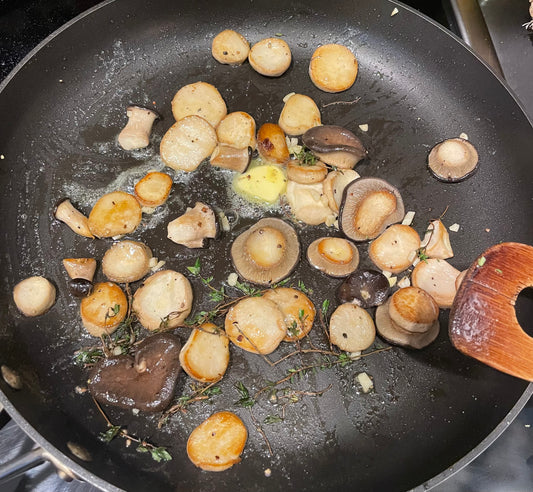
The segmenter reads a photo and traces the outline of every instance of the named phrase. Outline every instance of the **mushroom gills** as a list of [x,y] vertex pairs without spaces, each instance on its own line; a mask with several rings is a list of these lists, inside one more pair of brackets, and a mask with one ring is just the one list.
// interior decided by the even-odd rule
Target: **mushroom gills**
[[352,168],[361,160],[367,156],[367,152],[360,139],[347,129],[336,125],[324,125],[311,128],[304,133],[302,137],[303,144],[316,156],[325,163],[340,168]]
[[334,277],[344,277],[355,271],[359,263],[359,254],[356,246],[352,243],[344,238],[328,237],[323,237],[312,242],[308,248],[307,253],[307,257],[310,264],[314,267],[328,275]]

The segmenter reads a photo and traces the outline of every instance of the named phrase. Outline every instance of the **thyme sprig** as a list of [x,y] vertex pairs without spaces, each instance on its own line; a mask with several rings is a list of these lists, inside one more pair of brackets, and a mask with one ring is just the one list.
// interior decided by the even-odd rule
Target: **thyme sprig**
[[311,166],[315,165],[318,160],[318,158],[306,147],[302,145],[301,150],[296,154],[295,155],[299,162],[301,166]]
[[98,402],[93,397],[93,400],[97,408],[106,421],[108,427],[106,431],[99,434],[99,439],[104,442],[109,443],[117,437],[120,437],[126,439],[126,447],[129,447],[133,441],[138,444],[136,451],[142,453],[149,453],[152,459],[157,462],[172,460],[172,457],[165,447],[155,445],[144,439],[141,439],[128,433],[126,429],[122,426],[113,424],[109,419]]

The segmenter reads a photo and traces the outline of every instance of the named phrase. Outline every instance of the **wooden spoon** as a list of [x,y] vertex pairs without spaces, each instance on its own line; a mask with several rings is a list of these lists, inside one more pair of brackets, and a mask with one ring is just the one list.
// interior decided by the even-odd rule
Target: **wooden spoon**
[[526,334],[519,324],[516,316],[515,305],[518,295],[523,289],[533,286],[533,246],[516,243],[503,243],[489,248],[472,264],[458,290],[450,313],[449,326],[449,336],[454,346],[463,353],[503,372],[533,382],[533,338]]

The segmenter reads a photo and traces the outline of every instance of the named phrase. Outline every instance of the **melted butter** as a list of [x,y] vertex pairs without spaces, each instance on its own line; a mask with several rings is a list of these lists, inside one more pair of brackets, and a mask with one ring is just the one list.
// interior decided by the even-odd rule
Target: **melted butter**
[[248,200],[254,202],[260,202],[272,204],[278,201],[280,196],[286,191],[287,178],[283,169],[281,166],[267,163],[259,159],[253,161],[248,171],[236,177],[233,182],[233,187],[236,192]]

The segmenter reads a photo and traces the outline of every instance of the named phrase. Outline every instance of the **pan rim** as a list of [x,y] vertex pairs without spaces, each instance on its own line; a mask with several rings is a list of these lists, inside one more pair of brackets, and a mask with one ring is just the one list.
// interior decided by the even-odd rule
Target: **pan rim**
[[[55,458],[67,466],[81,479],[102,490],[113,492],[120,492],[124,490],[115,486],[91,472],[77,463],[49,442],[22,415],[11,402],[8,396],[0,388],[0,402],[10,416],[34,442]],[[479,443],[469,452],[455,463],[435,476],[414,488],[410,491],[419,492],[428,490],[440,484],[462,469],[479,456],[507,429],[533,395],[533,381],[526,386],[522,394],[502,421]],[[492,74],[511,97],[529,124],[533,128],[533,116],[529,116],[520,100],[508,83],[503,79],[463,40],[455,34],[424,14],[398,0],[386,0],[389,4],[400,7],[420,17],[431,24],[464,48]],[[0,84],[0,96],[21,69],[53,40],[75,24],[117,0],[105,0],[83,12],[64,24],[49,35],[31,50],[13,69]]]

